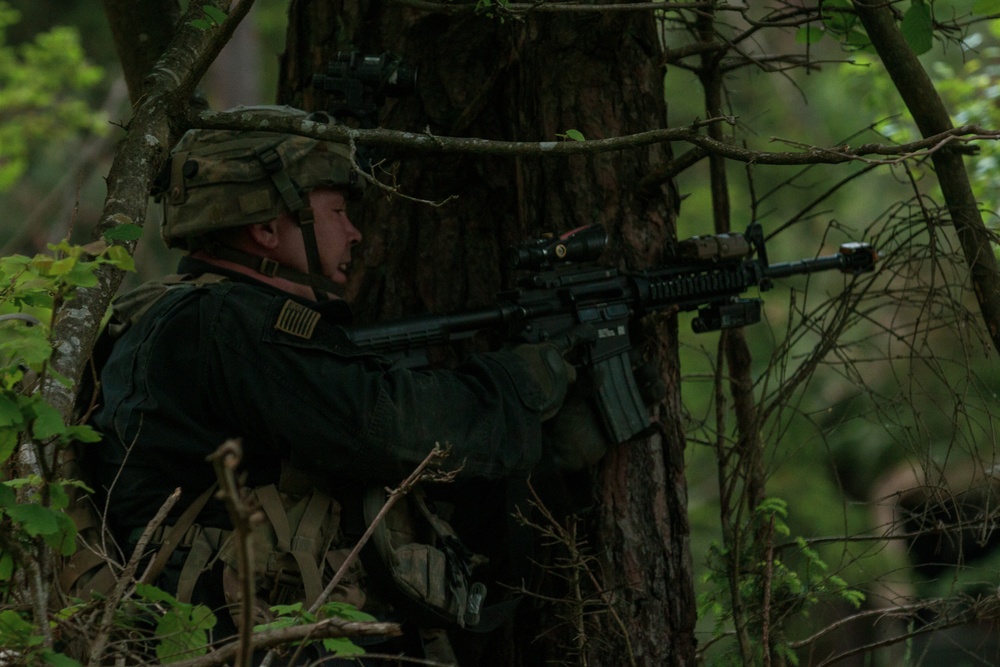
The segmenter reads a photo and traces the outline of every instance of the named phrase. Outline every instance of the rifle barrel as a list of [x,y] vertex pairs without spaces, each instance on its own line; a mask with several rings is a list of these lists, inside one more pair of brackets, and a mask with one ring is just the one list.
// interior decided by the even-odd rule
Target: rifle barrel
[[873,270],[878,257],[876,252],[868,243],[848,243],[842,245],[838,254],[809,259],[805,259],[766,266],[764,273],[767,278],[778,278],[801,274],[805,274],[833,269],[838,269],[843,272],[857,275],[864,272]]

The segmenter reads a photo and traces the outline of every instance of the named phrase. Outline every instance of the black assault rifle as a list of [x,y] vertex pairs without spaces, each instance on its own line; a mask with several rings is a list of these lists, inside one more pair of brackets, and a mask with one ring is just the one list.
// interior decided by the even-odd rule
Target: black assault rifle
[[508,250],[509,263],[522,274],[515,289],[498,294],[493,306],[447,315],[422,315],[374,325],[353,327],[346,332],[355,344],[387,355],[405,367],[426,366],[426,347],[467,338],[487,329],[498,332],[506,342],[558,341],[581,355],[578,365],[589,370],[605,426],[615,442],[623,442],[649,427],[649,413],[636,384],[630,361],[629,320],[662,310],[699,311],[691,324],[696,333],[749,325],[760,321],[761,299],[740,296],[754,285],[760,292],[770,289],[774,278],[834,269],[856,275],[873,269],[878,255],[869,244],[845,243],[837,254],[771,265],[767,259],[762,226],[754,222],[746,232],[696,237],[678,243],[672,259],[662,266],[629,273],[595,263],[607,245],[607,232],[599,225],[586,226],[560,237],[531,240]]

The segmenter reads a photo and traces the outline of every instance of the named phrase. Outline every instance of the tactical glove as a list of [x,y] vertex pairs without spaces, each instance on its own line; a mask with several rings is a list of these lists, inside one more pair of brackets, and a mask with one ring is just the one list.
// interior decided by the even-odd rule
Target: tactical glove
[[511,351],[519,358],[542,391],[544,398],[538,409],[544,422],[557,414],[565,399],[568,388],[576,379],[575,367],[565,361],[557,346],[551,343],[539,343],[537,344],[525,344],[514,347]]
[[560,469],[575,472],[595,465],[607,452],[610,446],[604,427],[595,411],[596,407],[586,393],[574,387],[566,398],[560,411],[546,426],[546,442],[551,451],[553,461]]
[[[547,435],[546,440],[555,464],[564,470],[575,472],[596,465],[613,444],[597,412],[596,391],[587,377],[572,385],[560,411],[546,426]],[[666,388],[658,364],[646,361],[638,364],[633,370],[638,389],[646,406],[650,408],[663,400],[666,394]]]

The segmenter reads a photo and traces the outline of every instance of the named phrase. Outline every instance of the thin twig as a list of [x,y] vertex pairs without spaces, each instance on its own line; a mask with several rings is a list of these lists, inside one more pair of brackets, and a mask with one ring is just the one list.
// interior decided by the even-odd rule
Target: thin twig
[[[126,595],[126,588],[132,584],[135,573],[155,530],[163,523],[170,511],[181,497],[181,489],[177,488],[165,501],[143,531],[111,594],[103,603],[103,613],[92,643],[88,660],[88,664],[100,664],[113,624],[115,615],[122,600]],[[149,573],[149,564],[138,581],[143,582]]]
[[[304,642],[310,639],[365,636],[399,636],[402,632],[399,624],[382,622],[363,622],[349,621],[338,618],[327,618],[312,624],[260,631],[252,634],[252,649],[257,650],[281,646],[296,642]],[[233,642],[197,658],[171,663],[171,667],[214,667],[229,664],[237,653],[237,642]]]
[[220,487],[217,496],[223,500],[234,528],[234,537],[236,544],[238,575],[241,587],[237,648],[233,667],[249,667],[252,656],[252,637],[255,602],[255,588],[253,584],[253,543],[250,539],[254,514],[240,501],[239,486],[235,476],[235,471],[242,459],[242,448],[239,440],[229,439],[207,458],[213,464]]

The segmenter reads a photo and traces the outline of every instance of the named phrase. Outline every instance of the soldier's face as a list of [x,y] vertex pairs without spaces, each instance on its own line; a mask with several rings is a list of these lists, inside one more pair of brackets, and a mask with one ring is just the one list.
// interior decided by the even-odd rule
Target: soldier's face
[[315,232],[324,275],[338,284],[346,284],[350,270],[352,247],[361,241],[363,235],[354,227],[347,214],[344,194],[335,190],[321,188],[312,191],[309,196],[315,219]]

